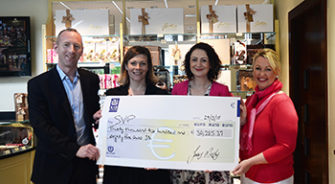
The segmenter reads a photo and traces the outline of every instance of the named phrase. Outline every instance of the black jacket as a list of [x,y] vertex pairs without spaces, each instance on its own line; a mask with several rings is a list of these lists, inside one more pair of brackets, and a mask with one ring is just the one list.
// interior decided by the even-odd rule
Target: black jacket
[[[66,92],[56,68],[56,67],[28,81],[28,97],[30,121],[38,140],[32,175],[32,180],[36,183],[47,183],[51,184],[68,183],[75,166],[76,153],[80,147],[77,143],[77,139],[72,112]],[[78,69],[82,91],[84,108],[84,117],[86,125],[86,130],[89,136],[90,143],[95,145],[95,141],[92,130],[93,114],[100,109],[98,92],[99,88],[99,79],[97,75],[82,69]]]
[[[108,89],[105,93],[107,96],[112,95],[128,95],[128,93],[129,85],[124,85],[114,88]],[[145,95],[167,95],[168,93],[168,91],[161,89],[151,84],[149,85],[147,85],[145,93]]]

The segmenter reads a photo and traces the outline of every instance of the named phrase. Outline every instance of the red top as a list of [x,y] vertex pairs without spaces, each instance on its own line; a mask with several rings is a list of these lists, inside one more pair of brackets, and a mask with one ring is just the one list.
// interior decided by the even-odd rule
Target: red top
[[[233,96],[229,91],[228,87],[227,86],[220,83],[214,82],[213,81],[209,95],[210,96]],[[188,90],[188,86],[189,82],[188,80],[174,85],[172,92],[172,95],[187,95]]]
[[[250,153],[241,151],[240,154],[241,160],[247,159],[262,152],[268,164],[263,164],[252,166],[246,174],[247,177],[257,182],[264,183],[277,182],[288,178],[293,175],[294,171],[293,166],[293,155],[296,145],[296,140],[298,128],[298,117],[292,101],[285,93],[281,93],[274,96],[261,113],[256,116],[252,141],[253,147]],[[258,104],[265,100],[267,98],[263,98]]]

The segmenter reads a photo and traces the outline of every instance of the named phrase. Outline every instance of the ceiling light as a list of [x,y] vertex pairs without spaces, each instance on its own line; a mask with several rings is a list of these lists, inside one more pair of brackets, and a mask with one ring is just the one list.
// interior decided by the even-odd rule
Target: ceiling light
[[62,2],[58,2],[67,9],[72,10],[71,8],[64,3]]
[[[121,9],[115,2],[116,1],[112,1],[113,4],[122,15],[123,15],[123,11]],[[126,20],[130,23],[130,19],[127,17],[126,16]]]
[[164,0],[165,7],[168,8],[167,0]]

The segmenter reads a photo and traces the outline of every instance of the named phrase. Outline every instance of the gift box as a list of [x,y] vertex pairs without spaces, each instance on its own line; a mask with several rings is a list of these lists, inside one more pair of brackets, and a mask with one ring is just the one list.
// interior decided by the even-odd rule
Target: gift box
[[256,81],[253,78],[252,70],[239,70],[238,73],[238,78],[237,83],[238,89],[236,90],[245,91],[254,91],[257,85]]
[[106,42],[106,48],[107,52],[106,54],[106,58],[108,62],[120,62],[120,39],[118,38],[113,38],[111,39],[107,39]]
[[63,10],[56,10],[54,16],[54,20],[56,31],[56,36],[62,30],[66,28],[66,25],[76,29],[82,35],[109,35],[109,10],[105,9],[94,10],[84,9],[80,10],[76,9],[77,10],[69,10],[71,11]]
[[173,45],[169,45],[169,51],[168,49],[169,55],[169,56],[167,60],[166,60],[164,64],[167,66],[176,65],[180,67],[182,66],[184,62],[185,56],[190,49],[193,45],[194,44],[177,44]]
[[28,97],[26,93],[15,93],[14,96],[14,100],[16,116],[16,121],[20,121],[29,120],[28,104],[27,97]]
[[273,50],[275,50],[275,45],[271,44],[260,44],[256,45],[248,45],[246,46],[247,52],[247,64],[252,65],[254,61],[253,60],[254,55],[259,51],[265,48],[269,48]]
[[224,84],[231,90],[231,70],[221,70],[218,78],[216,81],[217,82]]
[[53,55],[54,49],[47,49],[47,63],[54,63],[53,59]]
[[161,53],[161,47],[157,46],[145,46],[150,52],[152,58],[152,62],[153,66],[158,65],[162,65],[161,60],[162,62],[161,56],[162,58]]
[[83,42],[84,43],[83,62],[119,62],[119,58],[120,54],[119,46],[120,42],[119,39],[91,39],[85,38]]
[[130,35],[159,34],[183,34],[184,30],[183,24],[184,20],[184,14],[182,8],[144,8],[140,9],[130,9]]
[[208,44],[212,46],[218,55],[222,63],[222,65],[229,65],[230,63],[230,43],[230,39],[200,39],[200,42],[203,42]]
[[243,65],[247,64],[247,53],[246,42],[238,40],[239,41],[234,42],[232,46],[232,51],[233,55],[231,59],[231,64],[236,65]]
[[[158,65],[163,65],[162,60],[162,54],[161,47],[157,46],[143,46],[145,47],[149,50],[152,60],[152,64],[153,66]],[[128,49],[129,49],[134,46],[125,46],[123,50],[124,50],[124,56],[127,53]]]
[[210,5],[208,6],[202,6],[201,9],[201,33],[234,33],[237,31],[236,24],[236,6],[214,6]]
[[271,4],[247,4],[243,5],[239,5],[237,8],[238,20],[238,32],[242,33],[245,32],[273,32],[273,5]]
[[92,38],[92,40],[89,40],[87,39],[83,41],[83,44],[84,48],[82,58],[83,56],[83,62],[92,62],[97,61],[96,55],[95,53],[96,51],[95,46],[95,42]]
[[54,50],[56,49],[47,49],[47,63],[58,63],[58,55],[56,51]]

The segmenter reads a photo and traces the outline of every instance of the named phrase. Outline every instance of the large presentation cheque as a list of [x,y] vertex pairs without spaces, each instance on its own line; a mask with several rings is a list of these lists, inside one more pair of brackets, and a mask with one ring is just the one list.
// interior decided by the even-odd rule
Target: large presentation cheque
[[239,111],[240,98],[236,97],[183,96],[108,96],[105,100],[102,111],[102,118],[100,119],[97,144],[101,155],[97,164],[149,168],[177,169],[198,170],[231,170],[238,164],[240,122]]

